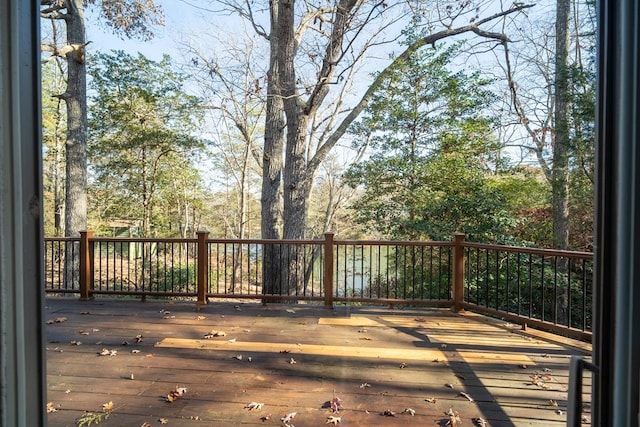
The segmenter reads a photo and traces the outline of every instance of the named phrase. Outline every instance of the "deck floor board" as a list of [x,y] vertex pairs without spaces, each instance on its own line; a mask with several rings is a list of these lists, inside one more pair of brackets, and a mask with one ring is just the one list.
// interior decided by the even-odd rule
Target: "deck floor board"
[[[163,418],[169,426],[282,426],[281,417],[290,412],[298,413],[291,423],[297,426],[324,426],[331,415],[341,417],[341,426],[445,426],[449,408],[459,413],[463,425],[472,426],[474,418],[483,417],[489,426],[558,426],[565,425],[569,362],[571,355],[589,356],[587,344],[552,337],[473,314],[456,314],[444,309],[388,309],[380,307],[337,307],[334,311],[308,304],[287,305],[227,302],[215,302],[199,308],[191,302],[116,300],[99,299],[84,302],[69,298],[47,298],[46,319],[54,322],[46,325],[48,400],[57,410],[48,414],[48,426],[74,426],[85,411],[100,412],[104,403],[113,402],[115,408],[99,426],[142,426],[146,422],[155,427]],[[326,406],[335,395],[343,400],[343,409],[336,415]],[[170,404],[165,397],[177,387],[186,387],[186,394]],[[264,403],[262,409],[251,411],[244,407],[251,402]],[[206,333],[223,331],[225,335],[205,340]],[[104,350],[115,352],[112,357],[98,354]],[[413,416],[403,412],[409,407],[416,412]],[[383,416],[384,411],[392,411],[396,416]],[[584,389],[588,398],[588,378]]]

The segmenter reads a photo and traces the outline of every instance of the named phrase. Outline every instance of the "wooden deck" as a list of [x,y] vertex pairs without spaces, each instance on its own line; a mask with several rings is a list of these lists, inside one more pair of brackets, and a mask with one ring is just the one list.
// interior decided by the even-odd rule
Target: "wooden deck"
[[[144,425],[193,426],[282,426],[285,414],[297,412],[290,424],[298,427],[327,425],[330,416],[340,417],[339,426],[446,426],[449,408],[458,414],[462,426],[474,426],[474,419],[483,418],[489,426],[565,426],[569,356],[589,354],[585,344],[531,331],[468,313],[460,315],[441,309],[404,309],[337,307],[334,311],[306,304],[264,306],[254,303],[215,302],[197,310],[193,302],[106,300],[83,302],[70,298],[46,299],[46,342],[48,398],[54,411],[48,414],[48,426],[74,426],[86,411],[100,413],[104,403],[113,402],[112,412],[98,425],[139,427]],[[334,414],[328,404],[335,396],[342,400],[342,409]],[[168,403],[166,396],[183,386],[187,392]],[[206,339],[205,335],[218,330],[227,334]],[[263,404],[261,409],[246,409],[251,402]]]

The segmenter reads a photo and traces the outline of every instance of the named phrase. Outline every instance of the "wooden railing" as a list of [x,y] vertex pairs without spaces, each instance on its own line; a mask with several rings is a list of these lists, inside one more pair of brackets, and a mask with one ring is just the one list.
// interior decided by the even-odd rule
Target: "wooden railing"
[[215,298],[258,299],[264,301],[315,301],[332,308],[336,304],[377,304],[451,307],[455,311],[467,309],[589,340],[591,336],[591,309],[593,262],[591,253],[504,246],[466,242],[463,234],[455,234],[451,241],[366,241],[335,240],[333,234],[327,233],[324,238],[311,240],[211,239],[207,232],[199,232],[196,239],[165,239],[96,237],[90,230],[76,238],[45,238],[46,292],[52,294],[75,293],[85,300],[100,295],[189,298],[202,305]]

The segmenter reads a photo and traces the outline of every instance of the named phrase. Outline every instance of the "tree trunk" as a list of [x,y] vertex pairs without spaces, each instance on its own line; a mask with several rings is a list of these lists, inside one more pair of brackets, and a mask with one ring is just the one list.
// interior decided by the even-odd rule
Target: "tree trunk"
[[[66,15],[67,39],[67,45],[79,46],[66,54],[68,73],[66,91],[62,96],[66,103],[67,111],[66,168],[65,213],[65,237],[78,237],[81,231],[87,230],[87,157],[86,153],[87,145],[86,127],[87,121],[85,47],[85,27],[83,5],[83,0],[69,0],[68,10]],[[72,279],[79,277],[79,257],[74,257],[69,244],[65,258],[65,280],[68,286],[73,286]],[[77,247],[75,253],[80,253]]]
[[[557,0],[556,19],[555,87],[554,137],[553,152],[552,187],[552,199],[554,248],[563,250],[568,248],[569,236],[568,220],[569,216],[568,209],[569,182],[568,153],[570,143],[569,128],[569,71],[568,64],[569,50],[570,0]],[[556,313],[558,323],[566,324],[567,318],[566,310],[568,294],[568,287],[559,287],[556,303],[557,307]],[[561,273],[566,273],[568,267],[566,261],[558,266]]]
[[[280,238],[279,225],[281,215],[280,202],[281,186],[283,163],[284,131],[285,124],[280,79],[279,41],[276,32],[279,27],[279,18],[281,6],[281,0],[272,0],[271,6],[270,64],[267,76],[267,94],[265,132],[263,152],[263,172],[261,202],[261,231],[263,239],[276,239]],[[275,246],[265,246],[263,256],[263,294],[274,294],[280,281],[279,260],[279,252]]]

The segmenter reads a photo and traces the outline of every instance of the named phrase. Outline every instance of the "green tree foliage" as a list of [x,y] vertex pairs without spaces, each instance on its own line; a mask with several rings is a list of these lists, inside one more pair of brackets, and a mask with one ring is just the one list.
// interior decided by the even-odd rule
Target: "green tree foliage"
[[495,154],[500,150],[493,133],[494,122],[486,112],[495,97],[488,89],[489,82],[476,74],[451,71],[449,65],[458,48],[454,46],[446,48],[422,48],[389,74],[386,81],[374,95],[362,120],[352,128],[359,142],[368,137],[374,152],[369,159],[351,168],[345,176],[353,186],[363,186],[362,197],[353,205],[359,221],[391,238],[432,239],[448,239],[454,231],[464,231],[477,241],[502,241],[511,218],[507,213],[507,202],[496,186],[492,186],[486,176],[490,171],[503,168]]
[[[173,69],[170,58],[166,56],[159,62],[152,61],[140,54],[136,58],[121,51],[114,51],[108,54],[101,54],[95,57],[90,70],[94,94],[90,111],[90,149],[91,169],[96,199],[104,202],[98,210],[102,218],[116,218],[138,220],[144,235],[149,235],[153,226],[156,230],[169,229],[168,209],[159,209],[158,204],[186,205],[184,194],[174,190],[176,185],[183,189],[191,187],[197,188],[198,174],[190,167],[192,157],[203,145],[201,141],[192,135],[200,118],[202,109],[197,98],[186,93],[183,87],[185,76]],[[182,179],[190,181],[178,183]]]

